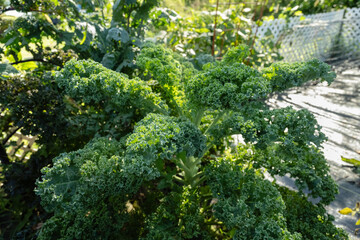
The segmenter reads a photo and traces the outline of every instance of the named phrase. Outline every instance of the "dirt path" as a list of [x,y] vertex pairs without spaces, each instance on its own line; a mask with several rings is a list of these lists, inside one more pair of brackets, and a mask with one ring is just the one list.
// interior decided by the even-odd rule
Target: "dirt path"
[[[325,83],[320,83],[316,85],[311,85],[291,90],[269,101],[270,105],[275,108],[288,106],[292,105],[296,109],[306,108],[315,115],[324,132],[328,138],[328,142],[325,143],[323,151],[330,165],[332,175],[338,184],[340,192],[333,203],[327,207],[329,213],[333,215],[336,219],[335,224],[343,228],[351,235],[352,239],[360,239],[360,237],[355,236],[353,233],[356,227],[356,217],[344,216],[337,211],[345,207],[354,207],[357,201],[360,201],[360,177],[352,172],[350,168],[343,166],[348,164],[341,161],[341,156],[352,158],[360,159],[360,155],[356,152],[360,150],[360,70],[348,70],[338,75],[337,79],[329,86]],[[287,185],[293,185],[289,179],[284,178],[280,180]]]

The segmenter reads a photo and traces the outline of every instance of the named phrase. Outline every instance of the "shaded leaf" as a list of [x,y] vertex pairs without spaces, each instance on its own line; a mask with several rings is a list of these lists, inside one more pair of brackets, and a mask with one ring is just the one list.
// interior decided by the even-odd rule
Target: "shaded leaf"
[[0,74],[2,75],[6,74],[4,75],[11,73],[19,73],[19,71],[11,65],[7,63],[1,63],[0,66]]
[[111,42],[112,40],[117,41],[121,41],[121,43],[126,43],[130,40],[129,35],[126,30],[125,30],[122,28],[111,28],[108,33],[106,39],[106,41]]
[[102,65],[110,69],[113,68],[116,62],[116,60],[115,55],[111,53],[106,53],[101,62]]

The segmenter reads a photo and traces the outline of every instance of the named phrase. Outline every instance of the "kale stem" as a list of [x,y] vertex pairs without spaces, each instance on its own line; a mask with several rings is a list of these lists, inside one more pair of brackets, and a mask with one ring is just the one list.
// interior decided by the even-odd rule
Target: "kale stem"
[[196,126],[199,126],[201,122],[202,117],[205,111],[204,109],[200,109],[196,112],[195,116],[194,123]]
[[180,177],[176,175],[174,175],[173,178],[179,182],[183,184],[184,184],[184,179],[183,179]]
[[156,111],[161,113],[165,115],[169,115],[169,113],[164,109],[160,107],[155,104],[153,104],[154,110],[156,110]]
[[221,112],[220,112],[214,120],[206,130],[204,133],[205,136],[209,130],[222,118],[225,113],[225,111]]
[[183,113],[180,107],[172,95],[171,98],[171,99],[174,104],[177,111],[180,117],[183,116]]

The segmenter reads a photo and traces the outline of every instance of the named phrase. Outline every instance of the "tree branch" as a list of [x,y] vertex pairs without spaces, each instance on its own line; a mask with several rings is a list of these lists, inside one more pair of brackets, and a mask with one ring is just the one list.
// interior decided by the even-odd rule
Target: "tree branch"
[[49,63],[49,62],[43,59],[27,59],[25,60],[24,60],[19,61],[15,62],[9,64],[14,65],[22,63],[35,61],[36,62],[40,62]]
[[218,10],[219,0],[217,0],[216,10],[215,14],[215,18],[214,29],[212,43],[212,55],[214,58],[215,46],[216,33],[217,21],[217,16]]
[[8,135],[2,142],[2,145],[5,145],[10,138],[22,127],[18,127],[15,129],[10,133]]
[[23,60],[11,63],[9,64],[13,65],[29,62],[40,62],[44,63],[51,64],[61,67],[63,67],[62,65],[53,63],[53,62],[48,61],[44,59],[25,59],[27,60]]
[[[257,35],[259,26],[258,22],[256,28],[256,29],[253,39],[250,50],[250,54],[251,52],[254,47],[255,42]],[[262,20],[264,8],[264,1],[261,1],[261,6],[260,15],[257,21],[257,22]]]

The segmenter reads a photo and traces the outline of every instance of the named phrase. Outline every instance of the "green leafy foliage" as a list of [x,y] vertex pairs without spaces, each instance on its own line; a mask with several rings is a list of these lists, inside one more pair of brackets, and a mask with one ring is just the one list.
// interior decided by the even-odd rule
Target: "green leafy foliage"
[[12,0],[9,7],[19,11],[32,13],[17,18],[13,23],[2,35],[0,42],[4,44],[4,54],[12,63],[24,67],[24,62],[33,62],[32,67],[45,67],[45,69],[52,69],[57,66],[63,66],[64,62],[72,58],[86,59],[90,58],[113,70],[131,73],[134,69],[133,61],[143,38],[145,25],[151,9],[159,4],[159,0],[143,1],[115,1],[113,5],[108,1],[104,0],[96,1],[91,0],[87,1],[54,1],[50,0],[42,1],[26,1]]
[[64,90],[64,99],[67,103],[71,112],[67,114],[69,116],[74,115],[68,120],[75,126],[84,126],[84,134],[89,134],[93,135],[102,131],[104,135],[111,131],[115,137],[117,133],[123,133],[133,126],[135,118],[137,120],[144,116],[149,112],[156,111],[166,113],[167,106],[144,82],[139,79],[130,79],[126,76],[122,74],[113,72],[100,64],[90,60],[88,61],[69,61],[61,72],[56,75],[55,80],[58,86]]
[[360,3],[358,1],[350,0],[326,0],[319,2],[321,1],[311,0],[306,0],[302,1],[298,0],[294,1],[283,0],[281,1],[275,1],[269,2],[269,6],[271,4],[273,9],[284,8],[300,10],[301,11],[305,14],[311,14],[328,12],[341,9],[347,8],[360,7]]
[[[240,109],[241,107],[249,102],[258,100],[265,97],[270,91],[268,80],[262,76],[260,72],[248,66],[236,61],[231,62],[232,56],[223,58],[225,59],[221,62],[217,62],[205,66],[204,71],[190,80],[186,87],[188,97],[190,102],[197,106],[204,108],[208,108],[216,110],[231,110]],[[239,51],[241,55],[240,59],[241,59],[243,52]]]
[[213,207],[214,216],[223,223],[228,228],[235,239],[300,239],[301,235],[297,233],[292,235],[286,229],[285,219],[283,215],[285,209],[285,205],[280,194],[270,182],[261,178],[260,176],[256,176],[254,169],[247,169],[243,170],[242,167],[233,162],[225,161],[217,161],[209,165],[206,172],[212,194],[216,202]]
[[142,72],[143,79],[149,81],[153,91],[159,93],[166,102],[171,108],[175,108],[177,114],[182,115],[180,107],[184,105],[184,85],[196,72],[196,71],[190,62],[185,62],[183,58],[178,55],[173,53],[170,49],[166,49],[157,44],[147,43],[142,47],[142,51],[137,60],[137,65]]
[[270,80],[273,90],[278,91],[282,91],[288,88],[299,86],[312,79],[321,79],[321,81],[325,81],[330,84],[333,80],[335,76],[335,73],[331,71],[330,66],[320,61],[320,60],[316,59],[302,63],[288,64],[290,63],[276,63],[262,71]]
[[348,158],[341,156],[341,159],[342,161],[352,165],[353,166],[348,166],[351,167],[353,172],[359,174],[360,172],[360,168],[359,170],[360,164],[360,160],[353,158]]
[[[40,169],[51,162],[51,159],[63,152],[79,150],[95,136],[121,137],[132,131],[135,123],[151,112],[167,112],[167,106],[147,84],[139,80],[107,72],[107,68],[120,72],[125,72],[131,75],[135,69],[134,60],[143,41],[145,27],[151,9],[159,4],[158,0],[150,1],[66,0],[62,1],[52,0],[34,0],[28,1],[12,0],[0,5],[0,57],[3,63],[0,68],[0,97],[0,127],[2,132],[0,136],[1,182],[2,187],[1,196],[4,200],[1,206],[0,235],[6,239],[25,236],[30,239],[41,226],[41,219],[46,219],[48,216],[39,204],[39,199],[33,192],[35,181],[41,174]],[[70,60],[90,58],[98,63],[79,64],[83,70],[91,66],[102,70],[102,76],[93,77],[91,86],[85,84],[86,79],[72,79],[71,83],[80,85],[76,97],[65,77],[70,68],[76,72],[76,66],[64,65]],[[22,147],[12,140],[16,132],[37,137],[34,145],[38,151],[29,158],[21,158],[8,150]],[[8,16],[7,12],[14,9],[20,13],[17,17]],[[106,88],[101,88],[102,78],[110,78]],[[81,92],[94,96],[95,91],[99,96],[86,98],[86,103]],[[61,70],[66,69],[55,77],[49,71]],[[121,89],[114,88],[117,84],[122,85]],[[112,94],[117,97],[112,99]]]
[[146,235],[143,239],[169,239],[173,238],[178,239],[213,239],[214,235],[210,234],[211,230],[204,222],[204,218],[201,212],[200,194],[195,190],[188,187],[184,187],[178,191],[180,192],[173,192],[163,198],[163,200],[154,213],[152,213],[146,221],[146,226],[145,231]]
[[98,138],[93,140],[82,149],[75,152],[65,153],[54,159],[52,168],[45,168],[41,171],[47,176],[46,180],[38,183],[37,193],[42,197],[42,203],[46,210],[54,212],[54,216],[47,222],[40,233],[39,239],[51,239],[60,237],[60,239],[77,239],[94,238],[101,236],[107,239],[111,238],[115,239],[113,233],[117,232],[117,238],[122,237],[130,237],[132,233],[126,229],[126,223],[132,218],[136,218],[138,214],[133,214],[127,210],[126,203],[138,190],[141,184],[144,179],[128,172],[126,166],[129,162],[124,161],[125,153],[125,143],[122,141],[110,140],[106,138]]
[[280,60],[281,56],[278,53],[279,44],[274,42],[270,36],[262,40],[263,48],[259,50],[255,50],[253,46],[256,36],[253,30],[254,18],[253,14],[245,3],[238,2],[234,4],[220,4],[224,9],[217,11],[216,4],[205,4],[205,9],[198,9],[185,16],[179,15],[176,11],[166,8],[158,8],[151,12],[151,18],[152,24],[150,27],[151,31],[148,35],[148,39],[162,43],[192,60],[194,62],[202,61],[213,56],[212,60],[222,58],[231,48],[242,44],[246,44],[251,46],[249,54],[247,55],[248,59],[244,60],[248,65],[264,66],[268,66],[275,60]]
[[344,230],[336,228],[331,222],[334,221],[334,217],[326,213],[326,209],[322,205],[318,204],[315,205],[311,203],[303,196],[299,196],[296,192],[280,186],[279,190],[286,205],[286,209],[284,213],[289,231],[294,232],[301,232],[303,239],[330,239],[346,239],[347,235]]
[[[269,173],[273,175],[284,175],[288,173],[296,180],[296,184],[300,190],[310,189],[313,197],[320,196],[325,203],[329,203],[334,200],[334,196],[337,192],[335,183],[328,174],[329,169],[323,156],[319,148],[322,142],[326,139],[323,133],[319,132],[321,128],[317,123],[313,115],[306,110],[301,110],[297,111],[288,106],[288,108],[271,110],[259,113],[254,122],[255,129],[257,129],[257,141],[256,145],[261,148],[263,152],[259,152],[259,158],[257,164],[268,169]],[[307,164],[311,162],[311,167]]]
[[[149,114],[137,124],[133,133],[128,137],[126,142],[127,148],[127,156],[126,160],[131,164],[132,171],[135,174],[141,174],[143,172],[147,172],[147,174],[152,180],[160,175],[161,168],[163,168],[165,164],[164,160],[168,159],[172,159],[177,155],[184,153],[185,157],[197,156],[195,157],[202,156],[205,146],[205,138],[199,130],[189,121],[185,119],[176,119],[172,117],[155,114]],[[182,160],[178,159],[180,164]]]
[[[62,94],[64,106],[77,105],[81,110],[65,111],[66,120],[84,116],[84,120],[93,121],[101,126],[95,130],[87,130],[90,123],[84,122],[76,133],[81,136],[88,132],[89,142],[54,158],[52,164],[42,169],[43,177],[37,181],[36,193],[41,198],[42,206],[53,216],[45,222],[39,233],[39,239],[83,239],[87,238],[118,239],[347,239],[346,235],[332,224],[333,217],[326,214],[324,206],[334,199],[338,188],[329,175],[329,169],[320,149],[325,137],[315,119],[308,111],[289,108],[271,110],[263,103],[271,93],[279,90],[270,82],[281,83],[288,75],[280,74],[273,79],[258,70],[241,63],[246,55],[247,46],[241,46],[230,51],[221,62],[208,63],[201,71],[193,70],[183,58],[157,45],[147,44],[140,52],[138,78],[130,79],[126,76],[108,69],[92,61],[69,61],[61,71],[56,73],[54,83]],[[270,181],[264,177],[265,170],[274,176],[289,174],[296,181],[299,191],[295,192],[279,187],[276,181]],[[325,70],[308,75],[296,75],[298,84],[323,77],[329,81],[335,76]],[[235,133],[241,135],[246,143],[236,147],[227,145]],[[276,65],[277,72],[298,68],[299,64]],[[112,118],[114,110],[117,117],[130,113],[128,124]],[[103,119],[99,119],[94,115],[105,115],[111,123],[104,128]],[[300,65],[304,71],[313,69],[311,62]],[[319,203],[315,205],[308,200],[310,196],[319,198]],[[182,104],[178,104],[176,96],[182,96]],[[186,74],[188,70],[194,73],[192,77]],[[310,228],[313,224],[316,229],[314,233]]]

